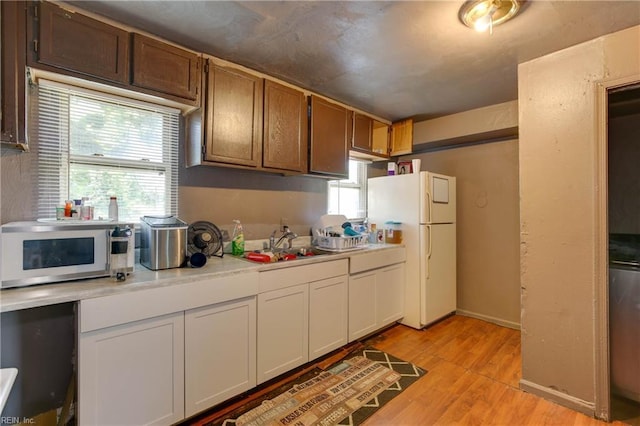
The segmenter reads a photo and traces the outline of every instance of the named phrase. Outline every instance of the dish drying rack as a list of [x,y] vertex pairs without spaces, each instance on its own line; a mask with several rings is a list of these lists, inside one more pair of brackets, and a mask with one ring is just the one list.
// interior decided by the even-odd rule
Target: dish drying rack
[[363,233],[356,236],[336,236],[335,233],[326,228],[325,230],[319,229],[315,229],[315,244],[321,249],[329,251],[341,251],[354,250],[366,247],[368,242],[368,233]]

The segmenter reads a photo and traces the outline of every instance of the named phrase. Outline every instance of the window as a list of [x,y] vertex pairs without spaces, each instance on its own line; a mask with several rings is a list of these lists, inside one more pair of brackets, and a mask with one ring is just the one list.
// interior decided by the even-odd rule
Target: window
[[366,218],[366,211],[367,189],[366,183],[367,179],[367,162],[356,160],[349,160],[349,175],[348,179],[328,181],[328,214],[341,214],[351,219],[362,218]]
[[55,207],[68,199],[89,198],[89,204],[94,206],[94,217],[108,217],[109,196],[118,196],[119,220],[138,222],[142,215],[177,214],[177,203],[179,110],[135,100],[41,80],[36,91],[33,107],[35,114],[33,134],[37,137],[37,151],[38,217],[55,217]]

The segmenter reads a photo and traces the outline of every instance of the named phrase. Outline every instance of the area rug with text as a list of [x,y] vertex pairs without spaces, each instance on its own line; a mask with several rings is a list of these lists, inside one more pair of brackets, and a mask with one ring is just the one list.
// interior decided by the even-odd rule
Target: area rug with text
[[268,395],[263,399],[230,413],[226,417],[207,424],[207,426],[274,426],[348,425],[353,426],[358,425],[389,401],[426,373],[426,371],[410,363],[373,348],[364,348],[324,370],[317,368]]

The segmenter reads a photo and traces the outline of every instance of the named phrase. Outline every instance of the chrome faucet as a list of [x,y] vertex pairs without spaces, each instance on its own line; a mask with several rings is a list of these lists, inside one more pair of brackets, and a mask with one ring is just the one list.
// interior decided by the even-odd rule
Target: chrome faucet
[[292,240],[298,237],[298,235],[291,231],[288,226],[284,225],[283,228],[283,233],[276,242],[275,238],[277,230],[273,231],[269,239],[269,248],[271,251],[275,251],[279,249],[280,244],[281,244],[286,240],[287,247],[282,247],[289,250],[292,246]]

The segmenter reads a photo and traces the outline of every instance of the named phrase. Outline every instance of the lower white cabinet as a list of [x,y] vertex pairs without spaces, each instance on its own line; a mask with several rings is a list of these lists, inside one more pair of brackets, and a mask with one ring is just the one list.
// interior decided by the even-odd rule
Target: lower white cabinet
[[307,283],[281,289],[258,294],[258,345],[257,382],[261,383],[277,376],[305,363],[308,361],[308,318],[309,294]]
[[79,334],[78,372],[79,392],[78,396],[79,414],[79,425],[165,425],[174,423],[184,418],[184,313],[180,312]]
[[376,306],[376,315],[378,324],[385,326],[401,319],[404,315],[404,297],[405,275],[405,263],[401,263],[379,269],[376,274],[376,295],[377,299]]
[[309,283],[309,359],[313,360],[347,344],[347,323],[348,319],[347,284],[348,279],[346,275]]
[[348,310],[349,314],[348,323],[348,340],[352,341],[364,336],[375,331],[378,327],[376,312],[376,271],[370,271],[354,275],[349,277],[348,299],[349,303]]
[[185,415],[188,417],[256,386],[256,305],[255,297],[185,311]]
[[350,275],[349,280],[348,298],[349,306],[348,329],[348,338],[350,342],[367,335],[402,318],[404,313],[405,262]]
[[258,284],[258,272],[248,272],[229,276],[207,278],[177,285],[125,292],[83,300],[79,302],[78,405],[79,425],[170,425],[255,386],[256,297]]
[[341,259],[271,270],[203,280],[177,286],[168,286],[83,300],[79,304],[78,407],[79,425],[170,425],[198,413],[316,358],[402,318],[404,298],[404,247],[369,254],[354,255],[353,260]]
[[259,279],[258,311],[257,382],[262,383],[329,352],[347,343],[347,305],[348,259],[338,260],[271,271],[261,272]]

